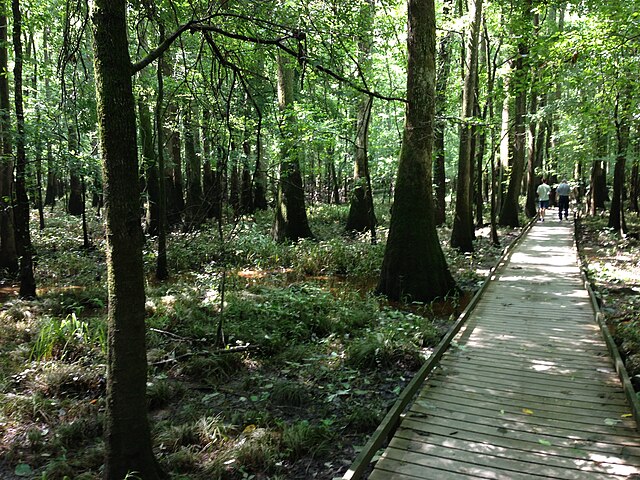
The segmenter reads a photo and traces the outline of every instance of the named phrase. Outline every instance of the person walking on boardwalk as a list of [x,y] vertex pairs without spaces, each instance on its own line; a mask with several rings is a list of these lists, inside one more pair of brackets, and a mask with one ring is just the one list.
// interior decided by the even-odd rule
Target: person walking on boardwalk
[[564,219],[567,220],[568,219],[569,197],[571,190],[571,188],[564,178],[558,186],[556,192],[558,196],[558,201],[559,219],[562,220],[563,218],[563,210],[564,212]]
[[543,179],[541,184],[537,187],[537,194],[539,202],[539,215],[540,221],[544,222],[546,209],[548,208],[549,204],[549,196],[551,188],[547,183],[547,179]]

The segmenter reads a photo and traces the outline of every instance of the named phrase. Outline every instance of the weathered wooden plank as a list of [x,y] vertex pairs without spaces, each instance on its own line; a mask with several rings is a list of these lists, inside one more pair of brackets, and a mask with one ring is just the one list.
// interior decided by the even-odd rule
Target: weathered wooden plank
[[[530,452],[515,451],[490,445],[459,441],[445,441],[447,437],[430,437],[429,442],[410,440],[395,436],[389,446],[398,452],[402,451],[455,461],[512,472],[516,474],[534,471],[537,475],[552,478],[567,480],[582,480],[586,476],[593,480],[610,480],[612,474],[626,476],[640,473],[640,469],[632,465],[616,464]],[[414,459],[405,457],[410,461]],[[434,464],[428,459],[430,465]]]
[[560,382],[568,381],[573,384],[585,384],[590,386],[597,382],[608,386],[612,388],[621,388],[621,384],[613,369],[606,371],[600,371],[596,369],[591,369],[587,371],[574,369],[555,369],[552,367],[539,366],[536,368],[523,364],[523,362],[502,362],[498,364],[493,362],[473,357],[457,358],[449,356],[442,359],[440,363],[442,368],[447,368],[451,367],[468,370],[472,372],[501,372],[507,375],[520,376],[524,378],[543,378]]
[[600,408],[607,405],[626,406],[627,402],[623,392],[605,392],[600,395],[591,396],[574,394],[571,390],[561,391],[557,390],[534,388],[522,382],[514,382],[496,378],[489,381],[461,374],[447,375],[437,374],[430,378],[430,383],[442,386],[460,383],[470,387],[485,388],[489,385],[496,395],[513,396],[519,396],[523,398],[529,398],[533,401],[561,402],[566,401],[570,402],[575,406],[580,406],[584,408]]
[[474,422],[468,422],[434,416],[429,417],[428,421],[408,415],[402,423],[401,428],[408,428],[418,432],[430,432],[432,427],[440,427],[445,429],[446,435],[458,437],[463,432],[488,435],[492,437],[488,442],[492,443],[494,437],[501,437],[507,443],[503,446],[508,447],[510,442],[521,442],[530,443],[529,448],[536,444],[544,446],[549,445],[560,448],[583,450],[589,452],[596,452],[613,455],[621,455],[625,453],[636,457],[640,455],[640,445],[629,445],[600,441],[600,434],[566,435],[552,435],[543,431],[536,432],[518,429],[519,425],[515,425],[509,428],[495,423],[489,424],[479,419]]
[[525,408],[535,411],[547,412],[550,417],[556,416],[564,418],[571,418],[575,423],[590,424],[604,424],[607,419],[621,419],[634,422],[629,416],[631,411],[625,406],[614,412],[610,409],[604,410],[600,408],[580,409],[570,404],[562,403],[538,402],[527,399],[526,403],[520,398],[512,398],[488,395],[484,392],[472,392],[467,389],[441,388],[429,388],[422,391],[416,402],[422,400],[429,402],[433,399],[440,399],[458,404],[464,402],[475,405],[483,405],[495,411],[507,410],[511,408],[519,411]]
[[527,376],[523,375],[519,376],[499,371],[485,371],[466,369],[463,364],[453,367],[441,368],[433,377],[437,379],[437,375],[448,377],[450,380],[465,382],[477,381],[491,383],[505,387],[524,389],[528,392],[542,392],[546,394],[555,393],[586,400],[593,399],[598,402],[603,398],[617,398],[623,403],[627,401],[621,388],[616,389],[601,383],[590,384],[573,382],[569,379],[559,379]]
[[508,405],[500,403],[480,402],[465,402],[463,398],[446,395],[438,395],[434,394],[427,397],[420,397],[414,403],[411,410],[423,414],[437,414],[441,416],[452,416],[461,413],[478,417],[496,418],[512,422],[520,422],[528,425],[539,426],[548,426],[561,428],[569,434],[574,430],[589,433],[598,433],[618,435],[627,437],[636,438],[635,422],[629,417],[607,418],[609,417],[595,418],[591,415],[584,415],[584,418],[578,418],[579,412],[572,411],[560,412],[536,408]]
[[508,417],[497,412],[492,415],[488,412],[483,415],[477,415],[462,411],[423,408],[418,401],[413,405],[409,415],[410,419],[429,422],[437,417],[437,423],[445,423],[451,421],[466,422],[470,425],[480,425],[493,427],[506,430],[533,433],[539,435],[558,437],[565,437],[575,439],[582,438],[603,443],[640,447],[640,442],[632,431],[616,432],[614,427],[607,431],[604,427],[598,432],[584,430],[546,422],[539,423],[531,420],[535,416],[539,418],[541,414],[531,410],[533,414],[527,418],[527,416],[514,416]]

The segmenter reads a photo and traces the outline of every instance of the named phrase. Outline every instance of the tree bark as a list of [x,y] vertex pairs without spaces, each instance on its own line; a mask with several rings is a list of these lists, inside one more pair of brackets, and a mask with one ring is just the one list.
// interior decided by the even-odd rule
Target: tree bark
[[614,175],[613,189],[608,226],[622,235],[626,233],[627,229],[624,215],[623,198],[626,168],[626,162],[627,150],[629,142],[630,126],[628,118],[631,93],[630,89],[623,89],[623,93],[616,98],[615,116],[617,147]]
[[132,473],[144,480],[153,480],[165,477],[153,455],[147,412],[146,386],[147,370],[145,339],[145,298],[142,253],[143,236],[139,210],[140,185],[138,179],[135,107],[131,79],[132,69],[128,49],[125,0],[94,0],[90,14],[93,27],[94,64],[100,141],[104,181],[107,250],[108,319],[108,355],[104,477],[108,480],[120,480]]
[[[453,31],[448,31],[441,39],[439,47],[437,76],[436,81],[436,86],[434,136],[434,163],[433,167],[435,191],[434,202],[434,212],[436,225],[443,225],[446,220],[446,196],[445,147],[445,133],[446,123],[445,116],[447,103],[446,98],[448,80],[450,69],[450,60],[451,44],[453,37]],[[446,0],[443,5],[443,17],[448,18],[453,7],[453,0]]]
[[193,106],[189,104],[184,110],[183,115],[183,132],[187,181],[186,186],[185,221],[188,229],[198,228],[204,219],[203,210],[202,176],[201,161],[197,153],[197,145],[196,136],[192,121],[192,111]]
[[[164,84],[163,67],[164,57],[162,54],[158,60],[156,75],[157,77],[157,95],[155,109],[155,128],[157,140],[158,198],[158,249],[155,275],[157,280],[165,280],[169,276],[167,260],[167,230],[168,226],[167,215],[167,183],[165,173],[164,130],[163,124],[164,112],[163,108],[164,96]],[[161,42],[164,41],[164,26],[161,21],[159,24],[159,38]]]
[[507,191],[503,202],[499,220],[500,225],[514,228],[520,226],[519,213],[519,203],[525,159],[526,147],[526,134],[525,119],[527,111],[526,100],[528,71],[525,62],[529,49],[525,43],[519,43],[518,48],[518,56],[514,73],[513,87],[515,91],[514,127],[515,131],[513,153],[513,158]]
[[464,79],[460,136],[458,168],[456,202],[453,226],[451,237],[451,246],[463,252],[472,252],[474,235],[472,212],[472,163],[474,159],[472,122],[475,110],[475,83],[477,78],[478,56],[478,44],[482,13],[482,0],[470,0],[469,5],[469,14],[472,20],[467,36],[466,55],[466,69]]
[[[368,231],[372,232],[372,238],[375,242],[375,234],[376,220],[374,208],[368,157],[369,129],[373,100],[372,96],[360,94],[356,122],[355,155],[353,185],[350,197],[350,207],[346,225],[346,232],[363,232]],[[372,0],[367,0],[361,5],[359,20],[360,34],[358,42],[359,65],[362,71],[367,72],[371,71],[371,52],[373,41],[373,23],[375,8]]]
[[[19,262],[16,244],[13,206],[14,200],[14,179],[13,172],[14,166],[11,139],[11,128],[9,115],[10,105],[10,97],[8,75],[0,75],[0,153],[1,157],[0,164],[0,268],[4,268],[9,274],[14,275],[19,273]],[[0,15],[0,71],[8,71],[8,30],[7,19],[6,15]]]
[[148,99],[141,97],[138,100],[139,124],[142,152],[143,165],[142,166],[146,180],[146,229],[148,234],[154,236],[158,235],[159,227],[159,172],[154,149],[153,132],[150,113],[146,103]]
[[281,141],[280,177],[279,181],[274,225],[272,229],[273,238],[278,242],[291,241],[296,241],[302,238],[312,238],[313,235],[309,226],[306,211],[304,193],[299,161],[299,153],[294,143],[297,132],[295,114],[293,110],[295,98],[294,91],[294,72],[293,61],[279,54],[278,59],[278,91],[279,107],[283,117],[283,127],[285,131]]
[[408,37],[407,104],[405,114],[405,123],[389,231],[380,279],[376,291],[392,300],[406,299],[425,302],[444,297],[455,290],[455,283],[450,273],[440,245],[435,225],[432,189],[432,164],[435,82],[435,8],[433,0],[408,0]]
[[22,25],[22,20],[19,0],[12,0],[13,25],[14,63],[14,99],[16,119],[16,131],[15,196],[14,213],[16,245],[20,261],[19,273],[20,281],[19,297],[28,299],[36,297],[36,286],[33,269],[33,247],[31,242],[30,229],[29,199],[27,194],[26,181],[26,174],[27,162],[25,144],[25,128],[23,102],[23,57],[21,33]]

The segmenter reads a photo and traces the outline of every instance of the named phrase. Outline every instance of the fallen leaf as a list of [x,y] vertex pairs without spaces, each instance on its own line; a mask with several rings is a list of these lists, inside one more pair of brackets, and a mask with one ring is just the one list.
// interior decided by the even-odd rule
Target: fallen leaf
[[534,413],[533,411],[527,408],[523,408],[522,411],[524,414],[529,415],[533,415]]
[[547,446],[551,446],[552,445],[551,442],[548,441],[543,439],[538,439],[538,442],[543,445]]

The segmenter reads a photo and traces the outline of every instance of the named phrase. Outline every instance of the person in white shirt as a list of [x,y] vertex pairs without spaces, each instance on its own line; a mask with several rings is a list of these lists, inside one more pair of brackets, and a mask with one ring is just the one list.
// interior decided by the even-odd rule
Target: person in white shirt
[[544,222],[546,209],[548,208],[549,204],[549,194],[552,188],[547,184],[547,180],[543,179],[541,184],[537,187],[537,194],[539,202],[539,215],[540,221]]

